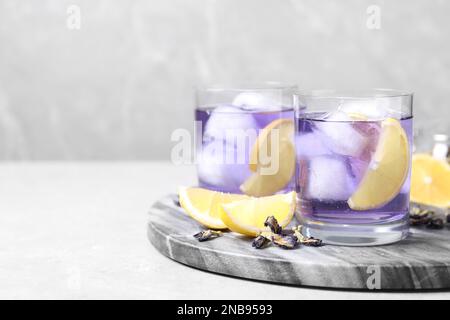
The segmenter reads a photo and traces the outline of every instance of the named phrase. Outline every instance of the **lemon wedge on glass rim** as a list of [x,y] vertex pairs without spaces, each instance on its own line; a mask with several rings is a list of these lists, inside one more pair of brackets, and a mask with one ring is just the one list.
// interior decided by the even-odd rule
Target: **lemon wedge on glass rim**
[[292,192],[284,194],[279,194],[271,196],[256,198],[250,198],[221,205],[221,219],[230,230],[248,236],[255,236],[264,231],[269,229],[263,225],[268,216],[274,216],[281,227],[286,227],[293,218],[296,204],[296,192]]
[[201,188],[191,187],[179,187],[179,201],[182,208],[195,220],[206,227],[212,229],[226,229],[227,227],[222,221],[220,217],[221,205],[232,202],[249,198],[248,196],[239,194],[232,194],[213,191]]
[[392,200],[400,191],[408,175],[410,160],[410,152],[407,136],[399,121],[393,118],[387,118],[381,122],[381,131],[378,143],[370,164],[355,192],[351,196],[347,202],[350,208],[354,210],[364,210],[373,209],[381,206]]
[[291,180],[295,172],[295,161],[296,157],[295,148],[293,144],[294,126],[293,120],[282,118],[273,121],[262,130],[252,148],[250,155],[249,168],[254,172],[240,187],[241,191],[245,194],[258,197],[271,195],[283,189]]

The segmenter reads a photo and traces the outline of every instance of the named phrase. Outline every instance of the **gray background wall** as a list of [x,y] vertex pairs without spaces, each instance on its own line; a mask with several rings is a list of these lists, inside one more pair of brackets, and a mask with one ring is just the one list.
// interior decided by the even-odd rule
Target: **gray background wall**
[[[450,39],[450,1],[428,0],[363,1],[359,0],[141,0],[70,0],[0,0],[0,160],[89,160],[168,159],[170,154],[170,132],[179,127],[192,128],[193,86],[198,83],[273,80],[298,83],[302,88],[365,87],[388,87],[415,91],[415,124],[420,134],[418,142],[425,149],[435,132],[449,133]],[[81,30],[71,30],[66,27],[67,9],[73,3],[81,8]],[[367,7],[373,3],[381,7],[381,30],[367,29]]]

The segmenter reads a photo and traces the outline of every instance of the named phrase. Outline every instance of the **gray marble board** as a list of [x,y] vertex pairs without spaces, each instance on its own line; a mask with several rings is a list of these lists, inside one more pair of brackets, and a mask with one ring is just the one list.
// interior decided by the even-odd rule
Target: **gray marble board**
[[373,289],[390,290],[450,289],[450,229],[434,230],[423,228],[412,228],[408,238],[398,243],[384,246],[370,247],[347,247],[327,245],[320,247],[308,247],[302,246],[292,250],[286,250],[273,246],[258,250],[251,247],[251,239],[229,232],[224,233],[223,237],[200,243],[192,236],[202,229],[199,224],[188,216],[183,209],[176,205],[177,195],[168,195],[155,203],[150,210],[148,228],[148,237],[151,243],[164,255],[183,264],[204,270],[230,276],[290,285],[369,290]]

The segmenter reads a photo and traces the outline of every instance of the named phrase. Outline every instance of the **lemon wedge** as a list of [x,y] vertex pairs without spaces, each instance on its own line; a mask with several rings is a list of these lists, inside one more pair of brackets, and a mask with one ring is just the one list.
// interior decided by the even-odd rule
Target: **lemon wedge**
[[220,217],[221,213],[220,214],[221,209],[220,205],[249,198],[247,196],[238,194],[232,194],[217,192],[201,188],[189,187],[179,187],[179,200],[180,204],[192,218],[209,229],[226,229],[227,227],[222,221]]
[[349,207],[355,210],[366,210],[376,208],[385,204],[394,198],[399,192],[408,175],[410,153],[409,150],[408,139],[404,130],[397,119],[389,118],[381,122],[381,131],[379,139],[374,155],[367,171],[363,177],[358,187],[348,200]]
[[433,206],[446,208],[450,207],[450,165],[444,161],[438,160],[427,154],[415,154],[412,159],[411,194],[410,192],[411,200],[415,202]]
[[292,119],[278,119],[273,121],[262,130],[254,144],[250,154],[249,166],[250,170],[254,172],[240,187],[241,191],[246,194],[257,197],[271,195],[283,189],[291,180],[295,172],[295,159],[296,155],[293,143],[294,123]]
[[258,171],[250,176],[240,187],[241,191],[245,194],[258,197],[271,195],[283,189],[291,180],[295,172],[295,148],[291,142],[286,141],[280,143],[280,156],[278,164],[278,169],[273,173],[265,173],[263,168],[258,168]]
[[[250,156],[249,166],[251,171],[256,172],[258,167],[258,166],[265,165],[267,166],[269,164],[260,163],[264,155],[260,152],[267,150],[266,153],[269,158],[272,154],[272,149],[271,145],[272,141],[279,142],[284,141],[288,141],[292,143],[292,139],[294,131],[294,124],[293,120],[289,119],[282,118],[273,121],[264,128],[262,130],[256,140],[251,151]],[[275,130],[278,130],[278,137],[273,137]]]
[[286,194],[280,194],[266,197],[252,198],[221,205],[221,219],[230,230],[248,236],[255,236],[264,231],[269,230],[263,225],[268,216],[274,216],[277,220],[280,226],[284,227],[288,225],[292,219],[294,214],[296,202],[296,192],[291,192]]

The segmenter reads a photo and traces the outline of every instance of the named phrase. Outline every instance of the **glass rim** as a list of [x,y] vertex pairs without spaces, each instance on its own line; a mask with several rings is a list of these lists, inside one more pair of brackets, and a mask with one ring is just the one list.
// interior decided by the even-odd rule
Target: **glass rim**
[[264,82],[249,83],[233,84],[223,84],[217,83],[210,84],[198,85],[194,87],[197,92],[242,92],[265,91],[290,90],[294,91],[298,91],[298,85],[294,84],[275,81],[266,81]]
[[395,89],[379,88],[371,88],[367,89],[348,90],[330,89],[299,90],[294,95],[314,99],[345,99],[349,100],[353,99],[358,100],[382,98],[412,97],[413,97],[414,93],[415,92]]

